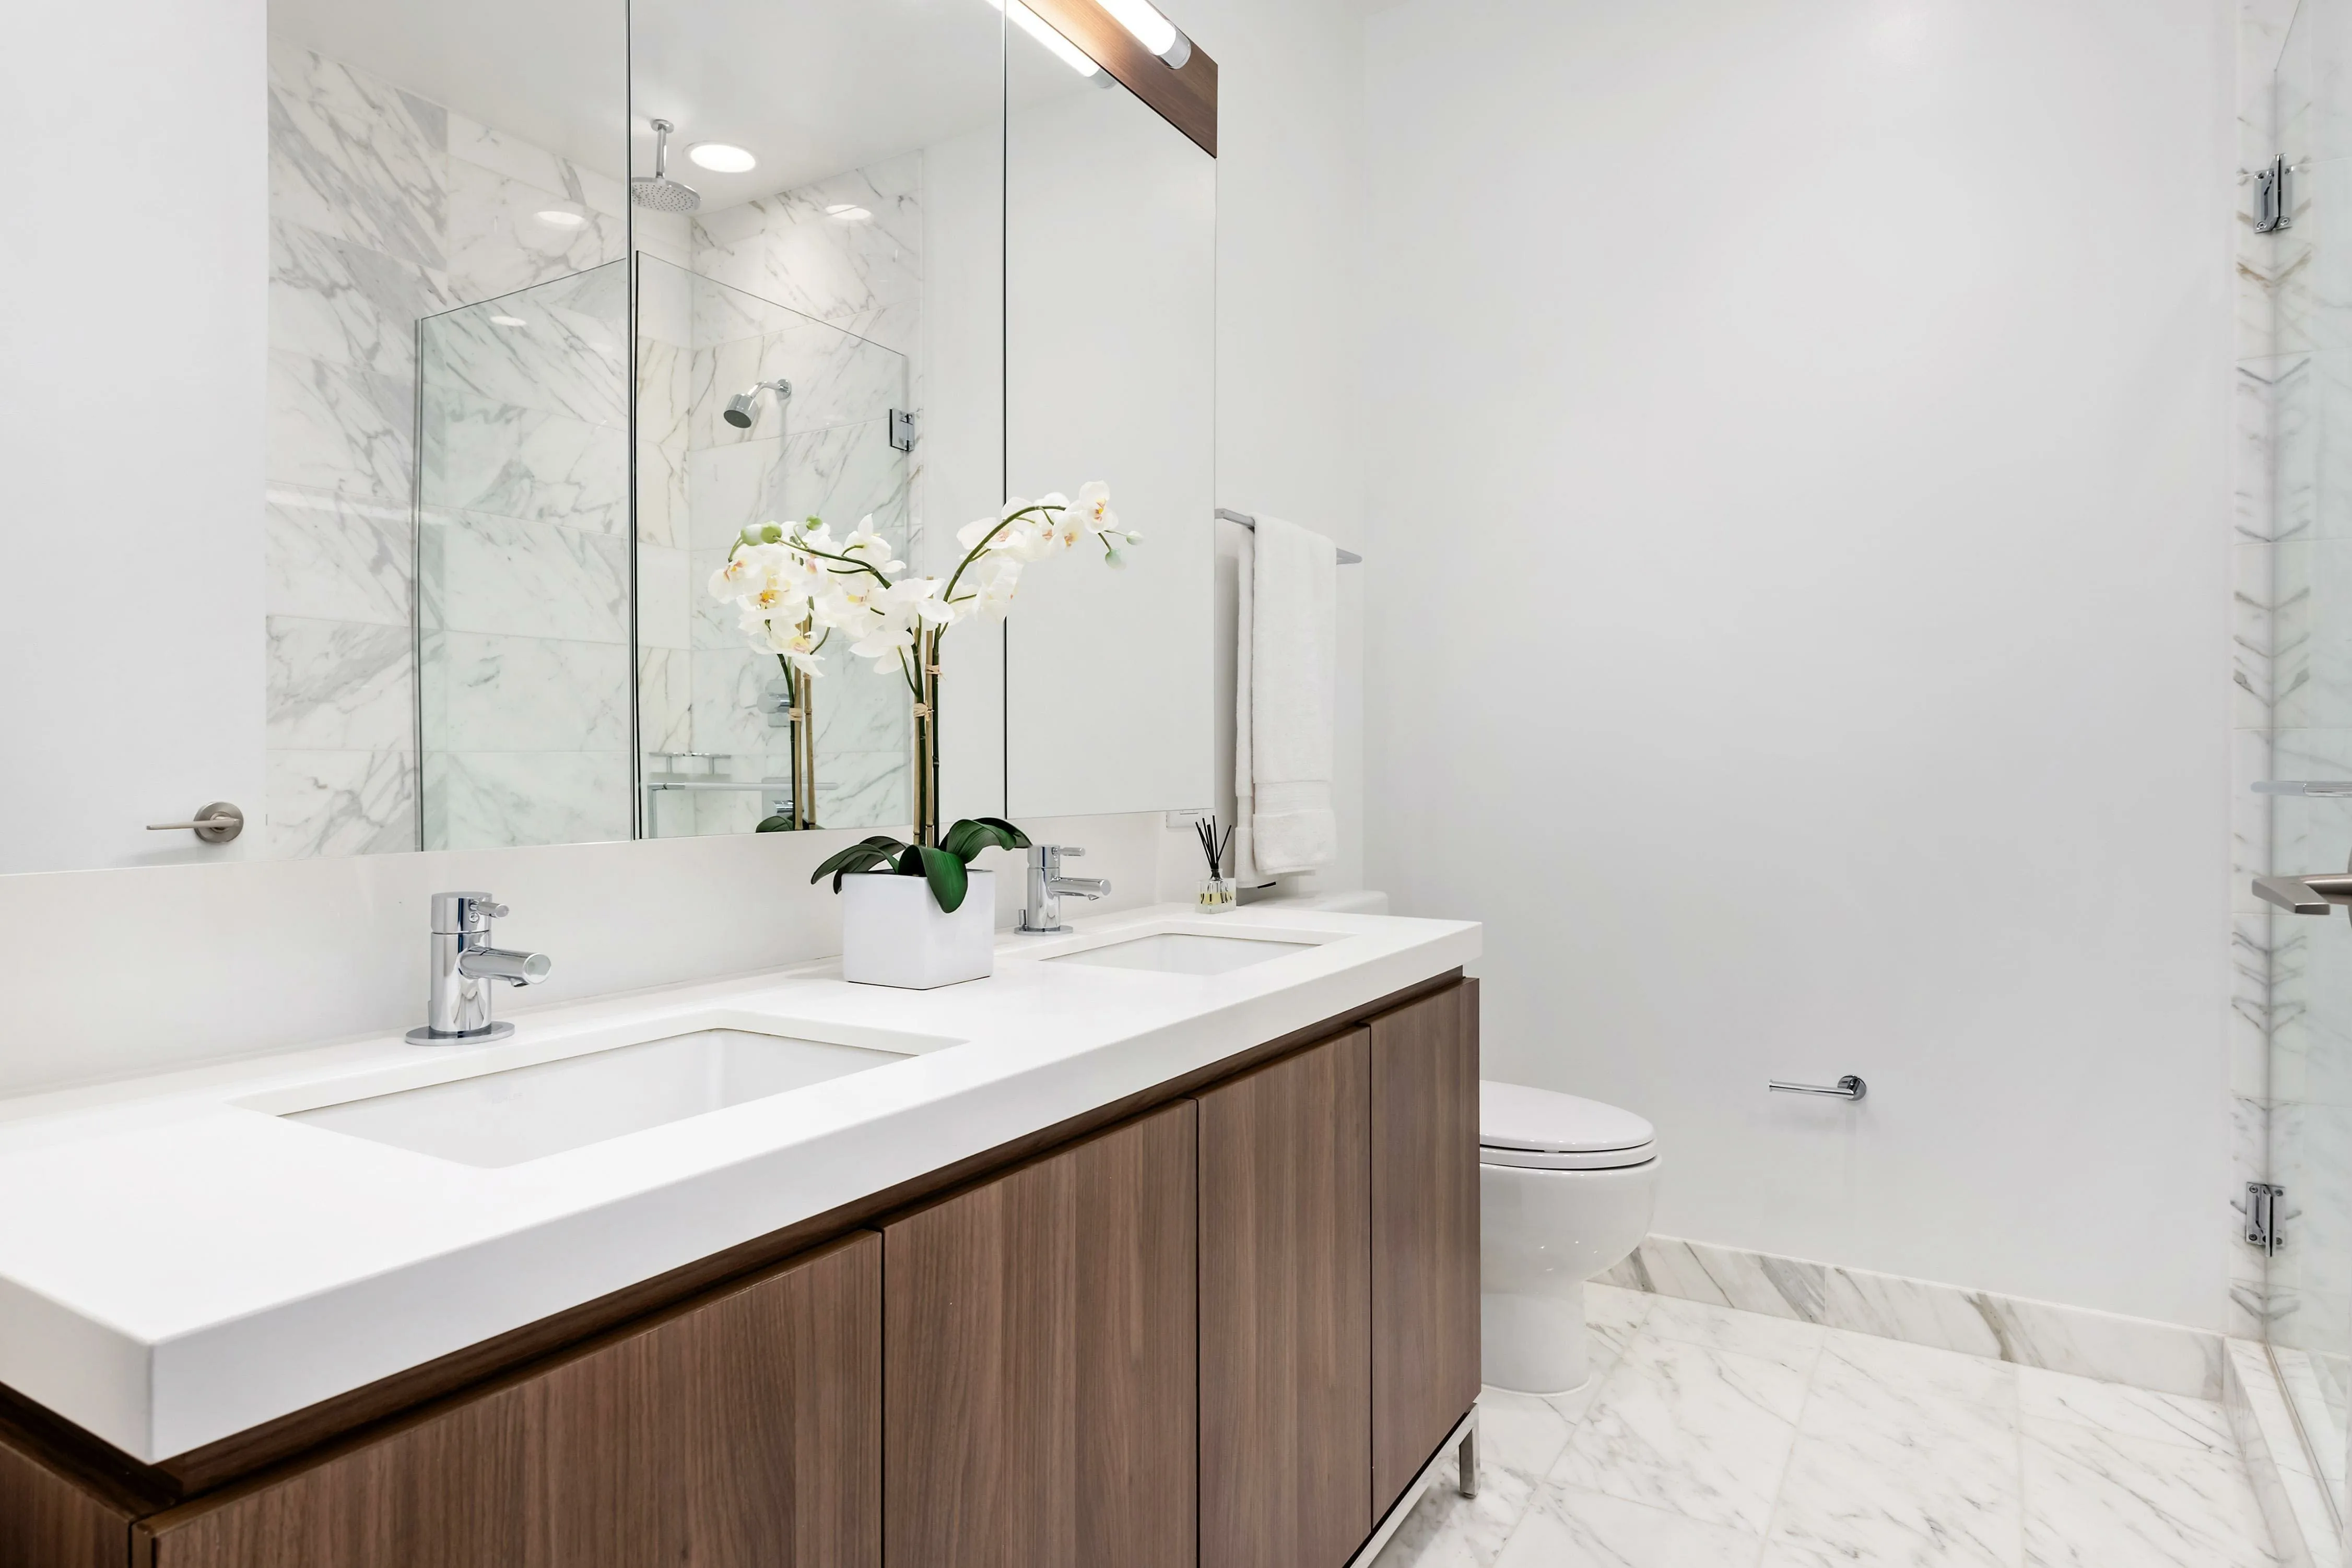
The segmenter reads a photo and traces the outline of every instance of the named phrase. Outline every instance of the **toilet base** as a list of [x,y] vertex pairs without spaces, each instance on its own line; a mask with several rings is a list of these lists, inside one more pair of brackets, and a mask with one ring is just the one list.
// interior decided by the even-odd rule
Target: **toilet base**
[[1538,1296],[1491,1292],[1482,1293],[1482,1375],[1485,1384],[1509,1392],[1550,1396],[1579,1391],[1591,1376],[1590,1332],[1584,1318],[1584,1283],[1580,1281],[1563,1291]]

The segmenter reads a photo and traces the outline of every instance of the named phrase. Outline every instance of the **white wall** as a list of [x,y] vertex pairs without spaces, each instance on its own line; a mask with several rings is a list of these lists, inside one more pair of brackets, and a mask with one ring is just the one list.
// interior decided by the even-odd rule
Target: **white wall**
[[[131,9],[68,5],[17,8],[0,60],[0,124],[15,166],[0,280],[0,872],[243,855],[264,838],[263,398],[268,272],[263,0],[188,5],[149,1]],[[144,823],[181,820],[215,799],[240,804],[254,829],[235,846],[202,849],[191,833],[148,834]]]
[[[1365,432],[1370,506],[1370,876],[1407,913],[1486,920],[1486,1071],[1621,1103],[1655,1120],[1664,1143],[1660,1232],[2219,1327],[2230,1229],[2223,1031],[2227,887],[2228,413],[2232,121],[2224,7],[2200,0],[1416,0],[1368,24]],[[1850,1071],[1872,1085],[1862,1107],[1766,1095],[1769,1075],[1826,1081]]]

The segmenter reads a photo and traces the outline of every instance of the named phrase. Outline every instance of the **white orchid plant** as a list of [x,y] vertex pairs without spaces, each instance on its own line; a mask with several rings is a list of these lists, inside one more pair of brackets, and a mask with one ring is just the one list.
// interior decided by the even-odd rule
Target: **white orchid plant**
[[1120,527],[1105,485],[1090,481],[1073,500],[1056,492],[1034,501],[1008,499],[997,517],[971,522],[956,535],[965,552],[949,577],[911,576],[867,516],[846,538],[839,538],[816,517],[788,527],[772,522],[746,528],[708,585],[712,597],[739,606],[739,625],[754,649],[775,655],[798,691],[824,673],[822,655],[837,635],[878,674],[900,675],[909,690],[916,737],[916,842],[938,846],[937,738],[939,644],[950,627],[967,619],[1001,620],[1008,612],[1024,567],[1092,539],[1098,544],[1108,567],[1123,567],[1122,551],[1139,543],[1140,534]]

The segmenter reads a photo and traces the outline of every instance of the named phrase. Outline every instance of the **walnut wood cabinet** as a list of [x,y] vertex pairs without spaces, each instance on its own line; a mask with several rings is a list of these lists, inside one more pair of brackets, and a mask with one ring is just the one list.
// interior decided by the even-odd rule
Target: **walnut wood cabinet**
[[1343,1568],[1477,1396],[1476,987],[1446,976],[793,1228],[727,1272],[687,1273],[653,1303],[518,1331],[535,1351],[463,1353],[469,1374],[397,1398],[378,1388],[288,1419],[289,1432],[239,1436],[243,1462],[142,1466],[0,1389],[0,1568]]
[[1371,1490],[1374,1514],[1383,1515],[1455,1427],[1480,1391],[1477,986],[1471,981],[1374,1019],[1369,1028],[1371,1087]]
[[1181,1102],[1114,1131],[1030,1164],[887,1226],[885,1542],[891,1568],[1192,1568],[1195,1555],[1195,1113]]
[[341,1453],[143,1521],[135,1531],[133,1561],[167,1568],[629,1568],[658,1563],[691,1568],[879,1568],[881,1239],[868,1232],[520,1379],[355,1443]]
[[1202,1568],[1341,1568],[1473,1405],[1479,1391],[1477,1063],[1475,986],[1461,984],[1428,995],[1342,1036],[1201,1093]]
[[1371,1531],[1370,1033],[1360,1029],[1201,1094],[1202,1568],[1338,1568]]

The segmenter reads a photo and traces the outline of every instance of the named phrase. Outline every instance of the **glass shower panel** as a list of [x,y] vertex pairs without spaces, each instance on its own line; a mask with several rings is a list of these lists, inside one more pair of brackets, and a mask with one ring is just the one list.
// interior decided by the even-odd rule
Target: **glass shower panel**
[[[2288,28],[2273,81],[2270,126],[2248,128],[2245,166],[2263,170],[2275,153],[2288,165],[2285,226],[2249,237],[2241,253],[2259,306],[2242,319],[2238,396],[2263,444],[2242,503],[2239,542],[2241,871],[2299,873],[2352,865],[2352,797],[2252,791],[2249,784],[2352,781],[2352,144],[2342,99],[2352,0],[2305,0]],[[2246,1174],[2278,1188],[2279,1240],[2242,1251],[2237,1291],[2242,1302],[2252,1274],[2261,1322],[2315,1472],[2325,1479],[2337,1519],[2344,1519],[2347,1368],[2352,1368],[2352,926],[2241,903],[2241,1014],[2262,1024],[2260,1082],[2237,1084],[2241,1117],[2260,1120],[2263,1168]]]
[[418,330],[417,626],[424,848],[492,848],[629,838],[632,833],[630,704],[627,265],[619,261],[421,320]]
[[863,336],[651,256],[640,254],[638,550],[642,634],[641,725],[647,837],[752,831],[763,819],[791,816],[795,725],[814,722],[815,825],[826,828],[886,828],[909,821],[910,739],[908,689],[897,674],[880,674],[837,643],[822,650],[824,672],[813,682],[812,718],[795,719],[780,660],[750,645],[733,606],[712,598],[705,587],[745,527],[821,518],[840,538],[866,518],[910,561],[915,461],[892,444],[891,411],[911,409],[908,358]]

